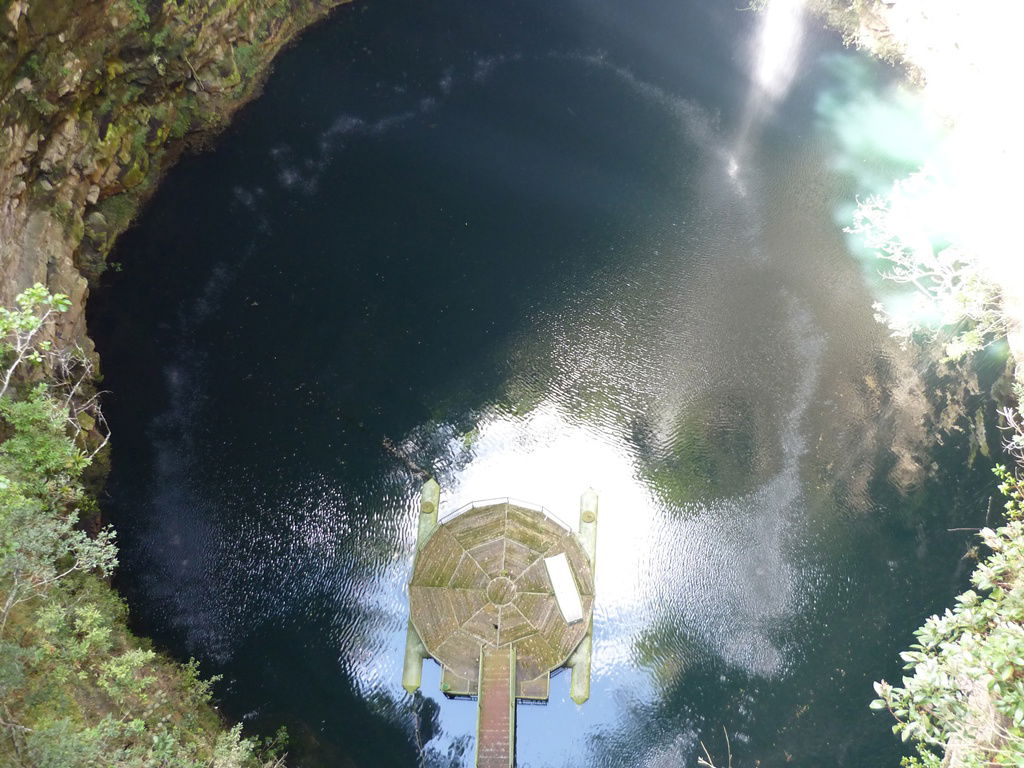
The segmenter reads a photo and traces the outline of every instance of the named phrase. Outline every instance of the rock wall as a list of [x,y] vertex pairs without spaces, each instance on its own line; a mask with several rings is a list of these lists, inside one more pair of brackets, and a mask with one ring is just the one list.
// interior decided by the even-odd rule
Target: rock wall
[[344,0],[0,0],[0,305],[9,305],[16,294],[37,280],[72,297],[73,307],[52,330],[60,344],[78,344],[93,355],[83,318],[90,282],[101,274],[115,237],[124,230],[165,171],[188,145],[192,147],[223,127],[237,108],[255,94],[275,54],[300,31]]

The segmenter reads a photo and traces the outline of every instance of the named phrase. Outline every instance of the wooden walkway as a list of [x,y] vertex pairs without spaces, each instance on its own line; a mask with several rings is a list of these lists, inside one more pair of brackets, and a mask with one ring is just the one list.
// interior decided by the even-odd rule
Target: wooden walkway
[[[493,499],[476,503],[438,523],[439,486],[432,479],[423,486],[413,574],[409,584],[410,615],[403,672],[403,687],[412,694],[420,687],[423,659],[432,657],[442,666],[441,689],[448,697],[478,698],[476,768],[512,768],[515,764],[516,701],[548,701],[550,672],[562,666],[572,667],[571,698],[579,705],[589,698],[597,507],[597,495],[590,489],[582,497],[579,535],[551,518],[544,510],[507,499]],[[562,588],[571,588],[580,602],[566,619],[547,565],[548,557],[563,562]]]
[[[411,621],[426,650],[444,668],[443,690],[451,696],[476,696],[481,648],[515,646],[518,699],[547,700],[549,673],[565,663],[589,630],[593,601],[593,574],[588,555],[577,536],[538,511],[503,502],[475,509],[437,527],[419,552],[409,588]],[[585,620],[568,625],[559,610],[543,558],[565,553],[580,593]]]
[[478,702],[477,768],[511,768],[514,764],[516,684],[515,679],[515,648],[511,645],[503,647],[484,647],[481,651]]

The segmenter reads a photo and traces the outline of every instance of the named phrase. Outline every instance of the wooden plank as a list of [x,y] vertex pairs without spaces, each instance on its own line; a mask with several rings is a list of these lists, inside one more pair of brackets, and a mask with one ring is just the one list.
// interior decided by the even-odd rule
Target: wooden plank
[[501,574],[504,558],[504,551],[505,543],[504,539],[498,539],[473,548],[467,551],[483,570],[492,578]]
[[500,606],[500,618],[497,644],[500,646],[515,642],[538,631],[515,606],[511,605]]
[[524,680],[521,676],[525,671],[521,665],[517,663],[517,676],[516,693],[517,699],[531,701],[547,701],[549,697],[550,679],[550,674],[545,673],[531,680]]
[[564,662],[586,631],[586,622],[581,622],[571,625],[567,624],[558,608],[555,604],[553,608],[542,616],[537,617],[539,636],[543,637],[552,650],[548,668],[552,669]]
[[562,658],[567,658],[575,651],[584,637],[591,632],[593,598],[585,595],[582,599],[584,613],[587,618],[583,622],[567,627],[567,631],[561,635],[559,647],[559,652]]
[[564,529],[552,521],[544,514],[536,511],[510,505],[508,509],[506,535],[509,539],[513,539],[534,550],[539,554],[543,554],[559,541],[564,533]]
[[517,655],[518,663],[527,679],[532,679],[547,673],[559,664],[558,652],[540,633],[535,633],[521,640],[515,644]]
[[456,620],[460,626],[473,617],[488,601],[485,593],[478,589],[449,589],[447,591]]
[[498,631],[500,618],[498,608],[488,602],[472,617],[462,624],[462,629],[471,634],[487,645],[497,645]]
[[449,583],[463,557],[464,550],[458,540],[442,525],[432,535],[416,560],[413,577],[410,583],[419,586],[443,587]]
[[485,590],[491,578],[480,566],[474,558],[466,552],[452,576],[448,586],[455,588],[460,588]]
[[594,592],[594,585],[592,568],[590,562],[575,534],[567,533],[563,541],[563,551],[571,566],[571,570],[576,578],[577,586],[581,594],[593,596]]
[[436,587],[410,586],[410,594],[415,608],[410,617],[417,632],[432,656],[436,656],[438,647],[459,628],[450,600],[445,589]]
[[[508,696],[543,701],[548,695],[550,671],[566,663],[586,634],[592,616],[593,573],[591,564],[577,537],[563,529],[540,512],[502,503],[467,512],[443,525],[432,534],[417,557],[409,590],[412,625],[429,653],[442,665],[442,686],[449,695],[466,695],[481,690],[482,649],[514,652],[517,659],[511,679],[518,680]],[[571,625],[565,621],[555,599],[554,588],[543,559],[546,555],[564,560],[578,592],[584,620]],[[474,544],[467,550],[462,543]]]
[[445,666],[442,671],[441,690],[447,696],[476,696],[479,688],[478,673],[478,665],[474,664],[472,675],[466,676],[460,675],[457,671]]
[[502,503],[488,507],[480,508],[468,512],[448,523],[444,527],[448,529],[464,548],[468,550],[492,540],[503,538],[505,534],[506,516],[506,505]]
[[473,696],[476,692],[475,681],[477,680],[480,646],[481,640],[463,631],[456,633],[443,642],[437,650],[437,658],[445,660],[443,667],[451,670],[453,674],[474,681]]
[[553,596],[553,590],[542,559],[538,559],[521,574],[515,581],[518,594],[531,593],[548,594]]
[[507,538],[505,541],[503,567],[502,570],[513,576],[524,572],[531,564],[540,559],[541,555],[533,550],[518,542]]
[[542,626],[552,612],[558,613],[553,595],[521,592],[517,594],[512,604],[516,606],[523,615],[538,629]]
[[515,711],[515,650],[510,646],[503,648],[484,648],[481,654],[478,702],[477,753],[476,768],[512,768],[514,759]]

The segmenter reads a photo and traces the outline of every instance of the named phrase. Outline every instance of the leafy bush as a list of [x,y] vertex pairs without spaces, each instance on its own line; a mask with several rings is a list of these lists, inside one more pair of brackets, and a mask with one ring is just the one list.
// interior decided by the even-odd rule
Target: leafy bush
[[935,200],[942,195],[939,182],[922,172],[895,183],[891,191],[884,196],[872,196],[860,202],[854,214],[853,224],[846,232],[862,235],[867,246],[875,250],[877,256],[889,265],[884,277],[913,288],[908,300],[893,310],[878,302],[874,306],[877,320],[889,326],[894,337],[905,343],[914,338],[933,340],[941,333],[953,332],[945,347],[948,359],[959,359],[983,348],[1006,335],[1009,321],[1004,311],[1000,287],[987,276],[978,259],[966,250],[942,241],[937,212],[943,208]]
[[67,311],[70,307],[70,298],[63,294],[51,294],[41,283],[37,283],[15,298],[16,308],[0,307],[0,359],[5,360],[0,387],[0,397],[6,394],[11,385],[15,373],[26,363],[38,364],[42,362],[42,354],[51,350],[51,342],[40,337],[52,315]]
[[[68,300],[37,285],[18,296],[15,309],[0,309],[0,357],[4,362],[0,407],[0,488],[0,737],[0,764],[42,768],[257,768],[269,760],[278,765],[282,736],[267,746],[242,737],[240,726],[225,730],[209,705],[212,681],[201,680],[196,663],[181,666],[161,657],[127,630],[125,605],[104,581],[118,564],[113,531],[107,527],[91,537],[77,526],[79,510],[90,501],[83,491],[82,474],[92,460],[75,440],[95,426],[97,410],[83,408],[82,378],[91,370],[87,366],[76,380],[45,381],[25,391],[17,391],[18,371],[45,359],[58,377],[76,365],[74,355],[52,349],[43,338],[51,314],[67,310]],[[79,423],[88,417],[93,427]]]
[[874,684],[879,698],[870,703],[873,709],[887,709],[897,720],[894,732],[917,745],[918,756],[904,760],[904,766],[974,768],[1024,765],[1024,588],[1024,482],[1004,466],[994,468],[1001,481],[1000,490],[1007,498],[1005,524],[995,529],[985,528],[979,534],[991,554],[979,563],[971,578],[974,588],[956,597],[956,606],[940,616],[931,616],[915,634],[918,642],[901,655],[909,674],[899,688],[883,681]]

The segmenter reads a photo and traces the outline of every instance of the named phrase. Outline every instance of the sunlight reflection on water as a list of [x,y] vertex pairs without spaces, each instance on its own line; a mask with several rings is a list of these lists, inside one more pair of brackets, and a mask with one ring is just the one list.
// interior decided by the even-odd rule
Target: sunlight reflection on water
[[[222,664],[230,706],[258,728],[295,727],[303,765],[333,765],[331,748],[404,766],[422,735],[431,767],[470,764],[477,708],[441,696],[437,665],[425,665],[421,699],[400,688],[419,477],[382,448],[382,436],[393,439],[411,461],[438,474],[444,512],[476,499],[508,495],[541,504],[575,527],[580,493],[592,486],[600,493],[592,697],[582,708],[568,698],[568,674],[555,677],[549,707],[520,707],[520,764],[531,768],[677,766],[693,760],[698,738],[716,738],[724,725],[764,765],[783,764],[775,739],[783,724],[803,729],[803,765],[815,765],[819,725],[848,737],[849,722],[826,700],[801,725],[794,719],[864,637],[877,648],[893,643],[889,615],[865,629],[854,615],[848,630],[831,630],[818,614],[841,626],[854,589],[878,577],[887,594],[904,594],[888,537],[872,527],[883,512],[889,417],[917,414],[891,392],[909,375],[870,318],[869,303],[830,216],[837,198],[828,156],[844,138],[796,140],[786,131],[814,133],[809,110],[764,127],[743,156],[729,154],[736,125],[671,78],[653,77],[628,56],[560,40],[529,48],[520,40],[502,53],[471,51],[460,65],[445,44],[443,61],[401,99],[326,99],[322,115],[247,140],[238,167],[206,171],[201,211],[181,195],[160,205],[181,206],[169,229],[187,233],[194,218],[230,243],[252,237],[252,260],[225,270],[207,256],[224,245],[215,235],[187,246],[150,222],[161,265],[179,262],[168,309],[124,312],[121,328],[176,326],[160,365],[168,402],[153,416],[155,397],[137,406],[155,459],[117,454],[128,579],[140,584],[134,606],[170,635],[175,652]],[[826,110],[840,127],[856,94],[839,92]],[[751,75],[745,68],[734,102],[741,106]],[[842,700],[860,713],[851,681]],[[866,711],[856,733],[874,734]],[[376,94],[380,79],[375,68],[366,93]],[[870,675],[873,661],[860,660],[856,673]]]

